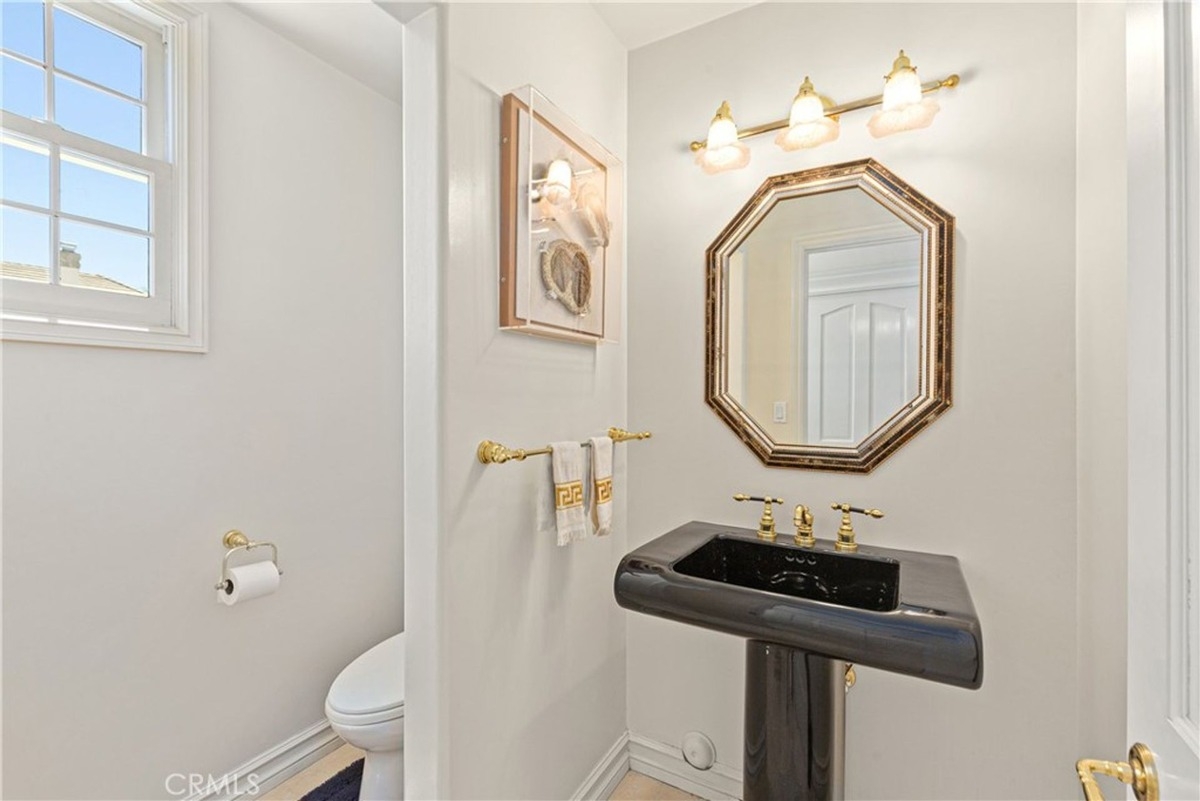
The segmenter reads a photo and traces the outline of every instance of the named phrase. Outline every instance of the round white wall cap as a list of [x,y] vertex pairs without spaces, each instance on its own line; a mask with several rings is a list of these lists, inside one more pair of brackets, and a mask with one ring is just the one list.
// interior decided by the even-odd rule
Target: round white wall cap
[[682,751],[685,761],[691,766],[700,770],[708,770],[715,764],[716,758],[715,747],[712,740],[702,732],[692,731],[684,735],[682,742]]

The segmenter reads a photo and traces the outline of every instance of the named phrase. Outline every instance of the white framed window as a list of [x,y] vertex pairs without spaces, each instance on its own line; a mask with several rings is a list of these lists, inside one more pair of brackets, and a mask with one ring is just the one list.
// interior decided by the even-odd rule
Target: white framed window
[[204,17],[182,5],[162,1],[70,2],[55,0],[4,0],[0,7],[0,114],[0,290],[3,294],[0,334],[7,339],[198,351],[205,350],[205,112]]

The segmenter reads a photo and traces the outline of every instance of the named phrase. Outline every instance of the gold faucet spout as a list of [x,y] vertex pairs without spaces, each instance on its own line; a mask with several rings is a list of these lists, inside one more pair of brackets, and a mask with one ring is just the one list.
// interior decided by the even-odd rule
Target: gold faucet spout
[[813,516],[809,507],[801,504],[795,507],[793,518],[795,529],[794,542],[798,547],[814,548],[816,542],[813,532]]

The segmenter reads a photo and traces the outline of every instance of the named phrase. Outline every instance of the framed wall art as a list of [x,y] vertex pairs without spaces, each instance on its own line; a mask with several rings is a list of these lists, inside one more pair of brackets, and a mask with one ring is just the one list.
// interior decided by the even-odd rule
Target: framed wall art
[[593,343],[616,340],[620,324],[623,174],[621,162],[533,87],[528,85],[504,96],[502,104],[500,303],[500,328],[573,341]]

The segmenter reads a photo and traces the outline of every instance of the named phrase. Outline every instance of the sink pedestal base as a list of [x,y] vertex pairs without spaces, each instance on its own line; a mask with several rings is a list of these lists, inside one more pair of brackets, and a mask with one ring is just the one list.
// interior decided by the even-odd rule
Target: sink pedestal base
[[744,801],[768,801],[775,798],[802,801],[839,801],[844,798],[845,705],[845,662],[774,643],[749,639],[746,646],[745,713],[745,747],[743,793]]

